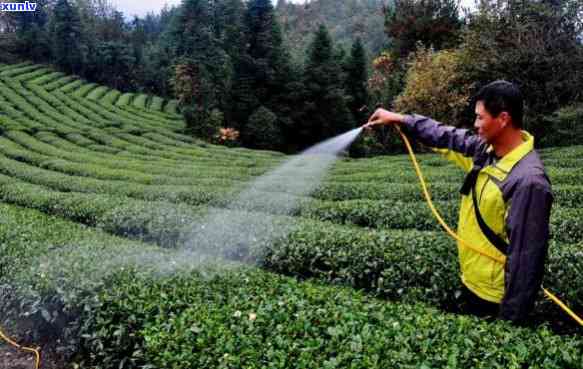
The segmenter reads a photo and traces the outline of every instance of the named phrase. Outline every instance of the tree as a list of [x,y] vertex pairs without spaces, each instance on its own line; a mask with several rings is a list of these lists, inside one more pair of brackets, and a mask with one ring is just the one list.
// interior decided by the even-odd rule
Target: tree
[[344,78],[340,63],[335,57],[334,47],[327,28],[321,24],[310,47],[304,74],[304,84],[306,91],[306,106],[304,118],[298,125],[302,138],[302,143],[306,145],[312,144],[346,131],[353,126],[353,120],[347,106],[347,98],[344,88]]
[[247,147],[258,149],[269,149],[274,150],[279,148],[282,144],[282,135],[277,122],[277,116],[272,111],[261,105],[250,117],[243,139]]
[[232,125],[239,128],[241,127],[241,123],[246,121],[252,106],[256,105],[254,102],[250,103],[248,97],[252,94],[251,75],[247,66],[250,62],[250,58],[246,55],[247,39],[247,35],[244,29],[244,19],[246,8],[242,0],[225,0],[219,3],[221,8],[219,12],[221,15],[220,21],[221,25],[220,40],[221,46],[226,54],[225,76],[222,85],[223,89],[221,92],[221,105],[225,114],[225,118]]
[[455,47],[459,44],[461,22],[458,16],[458,6],[456,0],[395,0],[394,6],[385,7],[385,32],[392,41],[392,53],[399,58],[405,57],[416,49],[419,42],[423,45],[438,50]]
[[277,22],[273,6],[271,0],[251,0],[248,5],[248,9],[245,17],[246,29],[249,33],[247,53],[252,60],[254,76],[254,90],[259,101],[266,101],[277,92],[278,84],[275,83],[277,79],[277,75],[281,70],[284,61],[282,51],[282,38],[281,31]]
[[387,0],[329,0],[291,1],[275,1],[279,21],[284,31],[284,42],[294,60],[301,64],[305,58],[305,52],[312,40],[312,36],[317,30],[320,24],[325,24],[329,30],[334,43],[339,47],[349,50],[354,39],[361,38],[368,55],[377,55],[387,44],[387,40],[383,30],[384,16],[382,11],[384,3],[392,2]]
[[368,95],[367,82],[368,78],[367,67],[367,60],[364,47],[360,38],[358,38],[353,44],[348,62],[346,68],[347,75],[346,82],[346,90],[351,99],[349,107],[352,114],[357,122],[364,122],[365,113],[358,111],[368,103]]
[[406,87],[397,99],[395,106],[396,111],[422,114],[451,125],[459,126],[468,103],[471,84],[462,77],[460,65],[460,51],[443,50],[438,52],[425,48],[417,50],[410,64],[406,77]]
[[[288,56],[283,48],[283,41],[280,27],[277,21],[272,2],[268,0],[251,0],[247,5],[242,28],[244,35],[241,40],[246,47],[238,52],[234,67],[235,72],[232,98],[233,108],[231,116],[235,118],[240,124],[242,135],[245,136],[245,124],[253,112],[263,105],[270,110],[277,116],[288,118],[288,114],[283,114],[286,107],[285,101],[289,93],[294,75]],[[284,123],[278,122],[280,128]]]
[[173,96],[170,81],[173,70],[172,66],[173,60],[172,56],[168,48],[163,46],[162,42],[154,42],[146,45],[143,51],[142,77],[140,84],[144,90],[153,94],[164,96]]
[[495,79],[505,79],[518,84],[524,96],[526,111],[525,128],[536,136],[541,136],[549,134],[542,117],[583,98],[580,87],[583,83],[583,49],[581,45],[581,36],[583,28],[580,17],[583,11],[583,2],[576,0],[554,1],[516,0],[497,1],[483,0],[478,12],[470,16],[468,30],[464,34],[461,57],[460,68],[465,78],[475,83],[474,91]]
[[213,37],[211,11],[208,0],[184,0],[181,5],[180,10],[174,21],[172,27],[174,54],[178,57],[189,57],[198,62],[204,60],[204,57],[208,55],[208,49],[213,47]]
[[58,0],[55,6],[52,27],[53,49],[53,59],[58,66],[68,73],[79,73],[83,67],[83,60],[81,52],[81,46],[80,42],[82,32],[80,18],[77,9],[66,0]]
[[391,108],[396,97],[401,93],[404,84],[403,80],[406,72],[406,65],[398,62],[400,60],[386,51],[372,61],[373,71],[371,76],[368,81],[369,100],[372,106],[382,106],[387,108]]
[[3,13],[1,14],[4,19],[1,26],[5,27],[5,31],[11,32],[15,32],[16,36],[14,44],[8,46],[9,49],[13,49],[17,54],[27,59],[31,59],[36,62],[46,62],[50,59],[51,51],[50,38],[48,34],[47,29],[49,18],[47,11],[50,4],[50,0],[40,0],[36,2],[38,8],[33,12],[25,12]]
[[184,0],[178,13],[171,23],[170,43],[176,63],[172,84],[177,98],[185,119],[188,133],[204,139],[211,139],[216,133],[223,120],[223,113],[219,110],[221,97],[225,94],[224,84],[227,77],[226,66],[226,53],[220,46],[221,20],[222,14],[213,1],[205,0]]
[[135,88],[134,81],[134,74],[135,58],[131,49],[128,45],[121,42],[111,42],[102,42],[97,45],[96,55],[94,59],[97,65],[98,71],[96,78],[103,83],[117,89],[128,91]]
[[173,43],[174,41],[171,24],[179,12],[179,8],[168,8],[166,5],[162,10],[159,16],[147,16],[144,22],[144,27],[148,40],[143,50],[142,79],[140,83],[146,91],[159,95],[167,97],[174,97],[171,83],[174,73],[175,57]]

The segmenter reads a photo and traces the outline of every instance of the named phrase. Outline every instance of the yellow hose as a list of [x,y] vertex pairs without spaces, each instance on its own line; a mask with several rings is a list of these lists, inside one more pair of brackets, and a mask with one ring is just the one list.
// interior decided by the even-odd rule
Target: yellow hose
[[[501,257],[496,257],[485,253],[461,239],[445,222],[436,209],[432,201],[429,193],[422,173],[413,150],[407,137],[403,133],[398,125],[393,125],[401,136],[406,146],[422,188],[426,200],[433,214],[440,224],[446,231],[448,234],[459,242],[464,246],[480,254],[488,257],[500,263],[505,264],[505,258]],[[543,287],[544,294],[554,302],[580,325],[583,326],[583,319],[578,316],[553,294]]]
[[31,348],[22,346],[17,343],[11,339],[7,336],[0,329],[0,338],[1,338],[8,343],[18,349],[24,351],[31,352],[35,354],[35,369],[39,369],[40,367],[40,353],[38,349]]

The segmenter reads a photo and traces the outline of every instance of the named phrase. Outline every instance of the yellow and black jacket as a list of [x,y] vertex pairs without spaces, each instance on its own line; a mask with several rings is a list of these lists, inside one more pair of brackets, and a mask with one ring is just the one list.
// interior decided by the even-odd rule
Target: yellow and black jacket
[[464,285],[482,299],[501,304],[500,318],[518,322],[523,320],[532,309],[537,294],[541,286],[548,247],[550,213],[553,199],[550,181],[545,172],[542,162],[534,149],[534,138],[527,132],[523,130],[523,144],[501,158],[496,158],[493,148],[478,136],[468,130],[447,126],[420,115],[409,115],[403,125],[404,131],[411,137],[430,147],[458,165],[468,174],[461,190],[462,196],[457,232],[460,238],[477,248],[480,253],[458,244],[461,278]]

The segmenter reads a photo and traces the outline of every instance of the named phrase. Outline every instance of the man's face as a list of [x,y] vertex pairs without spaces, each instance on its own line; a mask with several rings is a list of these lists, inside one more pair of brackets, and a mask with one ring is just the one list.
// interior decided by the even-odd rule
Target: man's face
[[476,119],[474,125],[476,131],[480,137],[489,143],[493,143],[505,127],[509,124],[508,120],[509,116],[507,112],[501,112],[495,119],[485,108],[483,101],[477,101],[475,109]]

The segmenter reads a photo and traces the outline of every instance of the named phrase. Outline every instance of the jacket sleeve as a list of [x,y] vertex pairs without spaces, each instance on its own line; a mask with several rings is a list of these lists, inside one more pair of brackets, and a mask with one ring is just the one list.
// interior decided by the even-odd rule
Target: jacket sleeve
[[405,132],[413,138],[430,147],[450,160],[456,163],[466,171],[469,172],[473,163],[472,159],[481,146],[486,143],[478,136],[473,134],[468,130],[445,125],[423,116],[419,115],[407,115],[402,126]]
[[548,249],[550,212],[553,200],[550,184],[541,177],[532,177],[524,180],[517,188],[512,196],[509,212],[506,222],[510,243],[505,268],[505,294],[501,303],[500,318],[518,323],[522,323],[533,307],[538,292],[541,286],[544,272],[544,265]]

